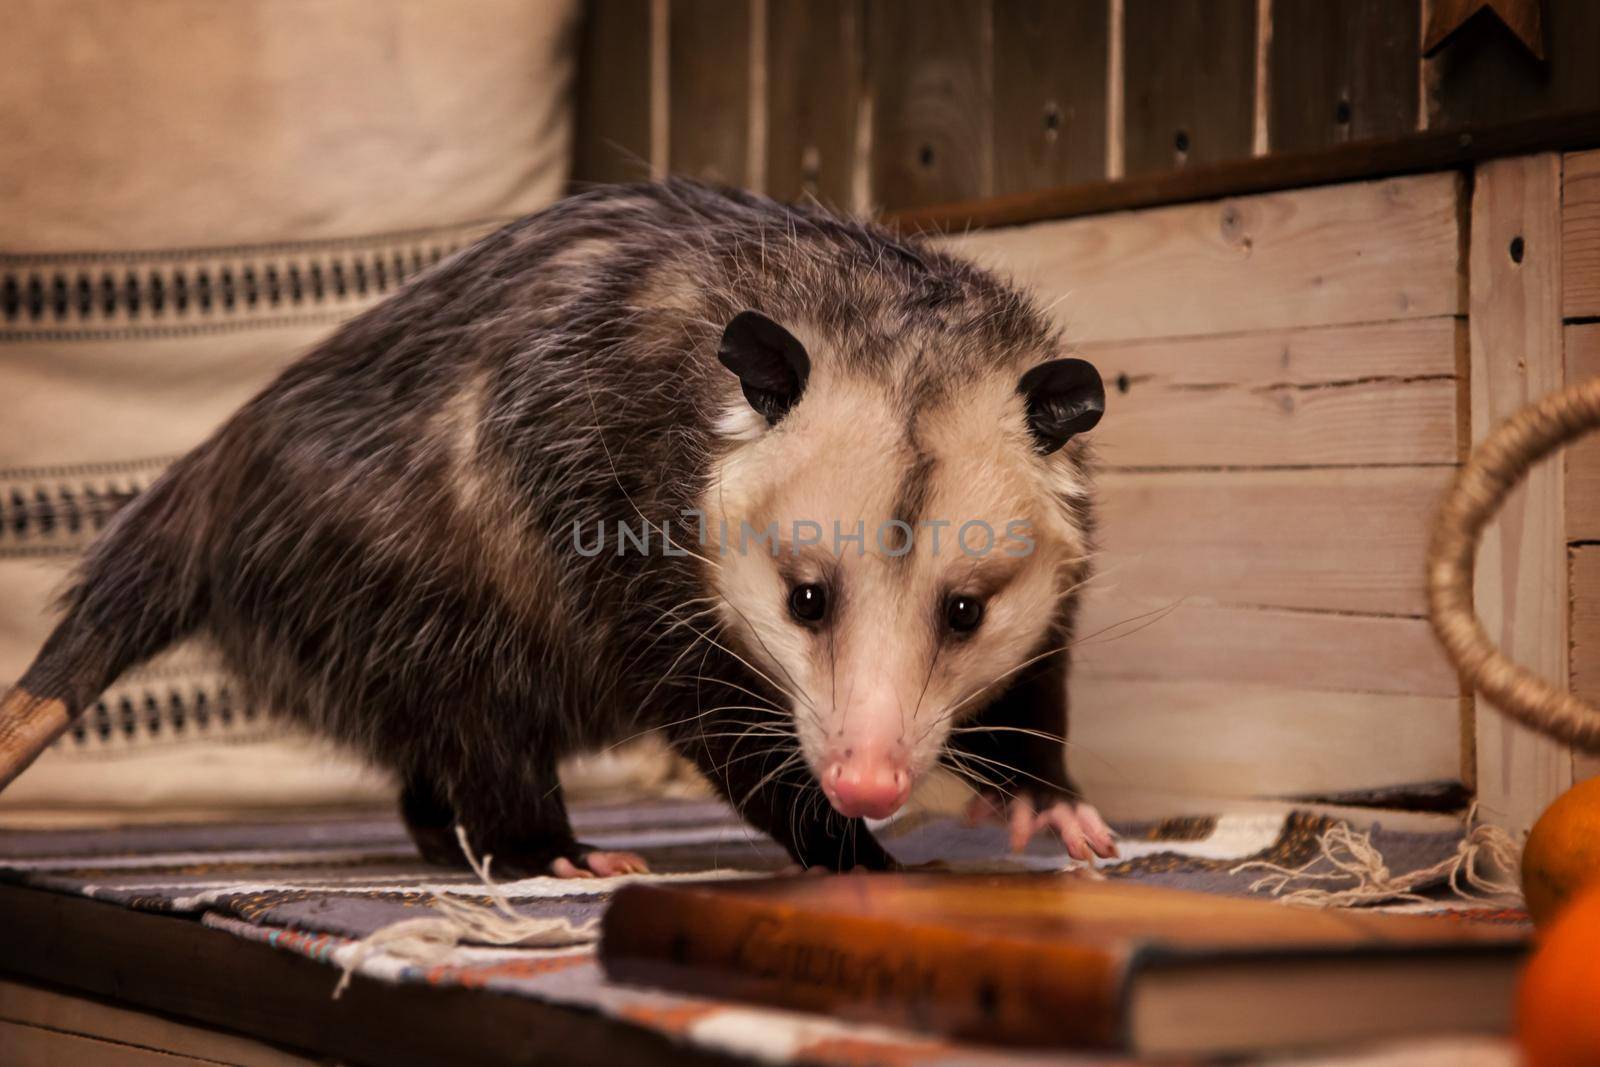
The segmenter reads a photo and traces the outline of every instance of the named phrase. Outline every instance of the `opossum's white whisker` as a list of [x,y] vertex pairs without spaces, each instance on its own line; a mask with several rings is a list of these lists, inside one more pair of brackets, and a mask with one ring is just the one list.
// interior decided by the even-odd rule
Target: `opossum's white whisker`
[[1064,736],[1041,730],[1001,725],[975,725],[951,728],[950,734],[1004,732],[1021,734],[1065,745],[1070,743]]
[[1059,789],[1059,784],[1048,780],[1003,761],[975,753],[969,750],[963,750],[961,755],[965,758],[975,760],[984,765],[1004,772],[1010,775],[1025,777],[1046,787],[1053,791]]

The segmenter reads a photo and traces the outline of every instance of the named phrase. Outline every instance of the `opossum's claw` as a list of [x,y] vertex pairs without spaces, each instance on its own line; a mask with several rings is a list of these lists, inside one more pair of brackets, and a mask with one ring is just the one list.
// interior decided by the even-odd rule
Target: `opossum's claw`
[[1040,809],[1031,794],[1022,793],[1004,802],[1004,812],[995,799],[983,794],[975,796],[967,803],[965,818],[968,826],[984,822],[1003,822],[1008,826],[1011,851],[1020,853],[1039,832],[1049,829],[1058,837],[1072,858],[1086,862],[1094,857],[1115,858],[1118,854],[1115,835],[1093,805],[1064,799],[1052,801]]
[[1033,831],[1048,827],[1054,830],[1074,859],[1086,861],[1092,859],[1091,853],[1101,858],[1115,858],[1118,854],[1114,835],[1096,809],[1089,804],[1059,800],[1034,816]]

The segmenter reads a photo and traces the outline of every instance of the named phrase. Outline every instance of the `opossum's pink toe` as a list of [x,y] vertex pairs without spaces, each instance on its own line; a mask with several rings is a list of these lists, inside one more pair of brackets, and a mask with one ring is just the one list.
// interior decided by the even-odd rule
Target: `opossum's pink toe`
[[1011,850],[1015,853],[1021,853],[1041,826],[1031,800],[1024,796],[1019,796],[1011,802],[1008,814]]
[[550,862],[550,873],[554,876],[560,878],[592,878],[596,876],[592,871],[579,867],[566,857],[559,857]]
[[605,877],[633,874],[648,873],[648,866],[645,860],[637,854],[628,852],[593,851],[583,856],[583,862],[594,875]]
[[1076,809],[1079,822],[1096,854],[1104,858],[1116,858],[1118,854],[1115,835],[1095,808],[1087,804],[1079,804]]
[[1038,828],[1051,827],[1058,836],[1072,858],[1086,862],[1094,857],[1111,858],[1117,855],[1114,836],[1097,811],[1090,805],[1058,802],[1038,815]]
[[975,827],[983,823],[1000,823],[1003,818],[1001,810],[992,798],[984,794],[974,794],[967,803],[963,812],[963,823],[969,827]]

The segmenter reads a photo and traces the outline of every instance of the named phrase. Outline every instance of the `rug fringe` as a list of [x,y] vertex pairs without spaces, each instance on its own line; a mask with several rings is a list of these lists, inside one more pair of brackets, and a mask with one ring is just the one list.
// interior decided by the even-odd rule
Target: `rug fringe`
[[[1292,868],[1264,861],[1249,861],[1231,869],[1230,874],[1255,870],[1269,872],[1249,885],[1250,892],[1267,892],[1284,903],[1321,907],[1347,907],[1400,902],[1430,903],[1437,901],[1416,891],[1443,881],[1457,899],[1484,904],[1521,906],[1522,896],[1515,877],[1520,863],[1520,847],[1503,828],[1489,824],[1474,825],[1459,843],[1453,855],[1431,866],[1396,875],[1390,871],[1367,831],[1357,831],[1345,822],[1336,823],[1318,837],[1320,854],[1304,864]],[[1343,881],[1354,879],[1354,885],[1338,889],[1315,888],[1304,883]],[[1470,827],[1476,816],[1476,804],[1467,812],[1466,821]],[[1333,871],[1316,872],[1311,869],[1323,864],[1332,865]]]
[[368,958],[380,952],[423,966],[438,964],[463,942],[504,947],[553,948],[590,943],[598,937],[598,919],[576,925],[564,917],[536,918],[521,915],[514,909],[501,886],[492,880],[489,872],[492,856],[486,854],[480,862],[470,848],[465,831],[458,825],[455,832],[464,857],[491,900],[490,907],[436,893],[431,906],[439,914],[396,922],[377,929],[341,953],[341,976],[331,996],[338,1000],[347,989],[355,972]]

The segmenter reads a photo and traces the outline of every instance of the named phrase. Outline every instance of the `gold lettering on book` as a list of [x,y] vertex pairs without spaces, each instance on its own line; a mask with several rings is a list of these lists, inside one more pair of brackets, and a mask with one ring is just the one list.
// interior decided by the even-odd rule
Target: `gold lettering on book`
[[753,917],[739,939],[735,967],[750,977],[824,989],[857,999],[892,1001],[914,1006],[932,996],[939,979],[938,969],[916,958],[912,952],[879,947],[857,951],[837,943],[817,941],[786,929],[782,919],[770,916]]

